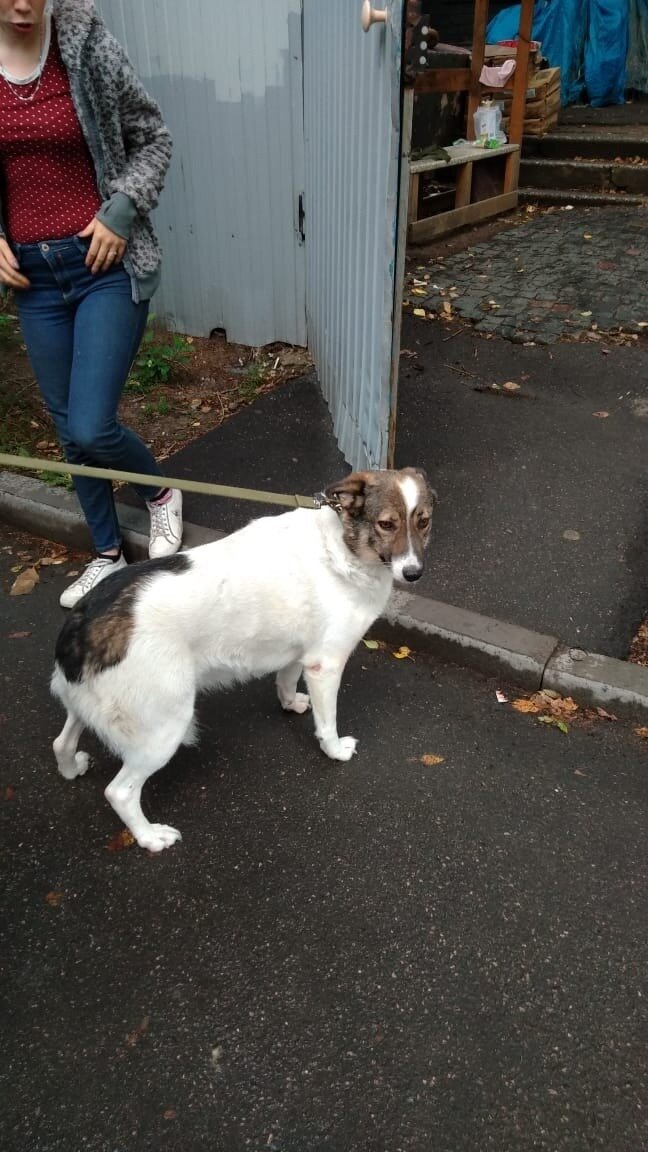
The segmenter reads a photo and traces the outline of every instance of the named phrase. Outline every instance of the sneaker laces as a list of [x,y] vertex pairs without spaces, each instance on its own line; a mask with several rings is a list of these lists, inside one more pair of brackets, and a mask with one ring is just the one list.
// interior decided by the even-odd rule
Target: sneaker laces
[[151,520],[151,530],[150,534],[151,538],[159,536],[163,536],[172,543],[174,538],[168,515],[168,501],[162,504],[150,503],[149,508]]
[[90,590],[95,582],[99,571],[107,566],[112,566],[113,562],[111,559],[98,556],[88,564],[77,582],[84,593]]

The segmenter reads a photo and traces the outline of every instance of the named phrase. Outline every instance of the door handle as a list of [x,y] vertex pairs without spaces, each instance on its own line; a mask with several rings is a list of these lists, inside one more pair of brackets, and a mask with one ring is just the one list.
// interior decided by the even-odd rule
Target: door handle
[[361,13],[361,22],[363,30],[366,34],[374,23],[386,23],[388,14],[386,10],[378,10],[373,8],[370,0],[364,0]]

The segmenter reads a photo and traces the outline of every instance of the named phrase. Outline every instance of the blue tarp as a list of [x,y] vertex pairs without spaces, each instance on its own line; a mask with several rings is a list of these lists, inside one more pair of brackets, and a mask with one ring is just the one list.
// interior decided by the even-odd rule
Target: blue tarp
[[[628,0],[538,0],[535,7],[532,36],[541,43],[543,53],[550,65],[561,69],[561,103],[565,105],[586,100],[597,106],[624,102],[625,74],[629,23]],[[520,4],[501,11],[488,25],[487,38],[490,43],[515,38],[519,30]],[[648,0],[630,0],[645,8]]]
[[626,84],[628,88],[643,92],[648,92],[648,0],[630,0],[629,9],[629,43],[626,73]]
[[623,104],[626,79],[626,60],[628,49],[628,31],[629,17],[627,0],[589,0],[589,17],[584,57],[584,75],[586,92],[590,105],[597,107],[613,104]]

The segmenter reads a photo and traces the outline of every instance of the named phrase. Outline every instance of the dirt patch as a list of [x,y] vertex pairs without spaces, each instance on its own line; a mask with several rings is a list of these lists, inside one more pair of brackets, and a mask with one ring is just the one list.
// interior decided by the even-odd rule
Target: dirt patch
[[644,667],[648,667],[648,619],[646,619],[640,627],[632,642],[628,659],[631,662]]
[[[224,336],[202,339],[169,334],[152,323],[149,327],[125,390],[119,412],[121,421],[136,432],[150,448],[157,460],[163,460],[232,417],[263,394],[313,370],[307,350],[277,343],[256,349],[227,342]],[[0,452],[61,460],[61,454],[52,422],[41,400],[10,303],[0,306]],[[42,472],[42,478],[52,480],[52,474]]]

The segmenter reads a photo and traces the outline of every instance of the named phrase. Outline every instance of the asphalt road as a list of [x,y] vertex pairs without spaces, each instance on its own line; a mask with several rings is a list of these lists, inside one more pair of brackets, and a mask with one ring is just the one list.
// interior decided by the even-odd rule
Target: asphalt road
[[[183,752],[144,789],[148,815],[181,828],[184,842],[156,858],[138,849],[107,850],[120,825],[101,794],[116,765],[90,741],[94,764],[86,777],[70,783],[57,776],[49,746],[62,718],[47,688],[53,644],[62,616],[56,602],[66,574],[47,568],[30,596],[8,598],[18,539],[4,528],[0,550],[0,686],[3,977],[1,1146],[4,1152],[501,1152],[640,1152],[648,1146],[646,867],[648,745],[624,725],[599,721],[562,734],[495,701],[495,684],[420,658],[401,660],[362,647],[351,661],[340,700],[341,731],[359,736],[359,753],[349,765],[334,765],[320,756],[308,718],[281,714],[268,680],[201,701],[202,745]],[[434,767],[420,762],[424,753],[444,758]]]

